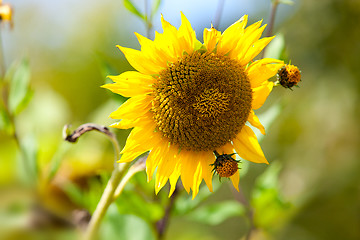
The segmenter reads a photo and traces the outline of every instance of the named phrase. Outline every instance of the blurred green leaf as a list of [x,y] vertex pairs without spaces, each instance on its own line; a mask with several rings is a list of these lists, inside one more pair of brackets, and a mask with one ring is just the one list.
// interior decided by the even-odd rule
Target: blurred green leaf
[[160,6],[162,1],[160,0],[154,0],[152,7],[151,17],[152,16],[154,16],[158,10]]
[[10,86],[9,89],[9,111],[15,115],[25,108],[30,99],[32,95],[32,92],[29,87],[30,77],[30,73],[29,60],[23,59],[18,66],[13,69],[10,74],[9,81]]
[[281,60],[287,61],[287,58],[285,40],[284,35],[281,33],[280,33],[276,35],[276,36],[269,44],[266,48],[265,55],[266,58],[283,59]]
[[279,228],[286,222],[293,212],[293,207],[290,202],[286,201],[283,199],[278,185],[279,181],[279,177],[281,166],[280,162],[273,162],[261,176],[257,179],[252,195],[251,203],[255,211],[254,216],[254,221],[256,226],[263,229],[272,230]]
[[154,222],[158,220],[162,217],[164,213],[164,209],[160,204],[156,202],[148,201],[141,196],[140,196],[134,191],[125,190],[121,195],[116,201],[116,204],[120,213],[125,214],[132,214],[140,217],[145,220],[149,222]]
[[105,182],[106,183],[108,179],[108,176],[99,176],[105,179],[99,181],[98,177],[90,177],[86,180],[88,185],[85,190],[79,187],[79,186],[72,182],[67,183],[62,186],[63,189],[71,200],[76,204],[86,209],[90,212],[92,213],[95,209],[100,199],[102,194],[105,187],[105,185],[101,183]]
[[39,170],[38,161],[38,146],[37,141],[34,135],[26,135],[26,136],[22,138],[20,144],[22,155],[21,154],[22,161],[19,162],[22,170],[21,176],[25,177],[24,179],[27,183],[32,184],[38,179]]
[[294,3],[294,1],[290,0],[280,0],[279,3],[287,5],[293,5]]
[[145,16],[141,13],[140,12],[130,0],[124,0],[123,3],[126,9],[127,9],[132,13],[142,19],[145,20]]
[[189,217],[193,220],[203,223],[211,225],[217,225],[228,219],[232,217],[239,216],[244,216],[246,212],[245,208],[239,202],[230,200],[231,201],[225,201],[206,205],[199,208],[198,208],[189,214]]
[[274,3],[281,4],[292,5],[295,3],[291,0],[271,0],[272,4],[276,4]]
[[52,158],[50,164],[50,170],[48,176],[48,181],[51,181],[56,174],[60,167],[63,159],[64,154],[65,154],[70,147],[71,145],[64,141],[62,141],[56,152]]
[[7,134],[11,134],[13,131],[13,130],[10,119],[6,111],[5,110],[1,105],[0,107],[0,130],[1,130],[7,133]]
[[154,233],[149,225],[142,219],[136,216],[132,215],[126,215],[120,214],[113,203],[109,208],[105,217],[100,227],[99,232],[99,239],[115,239],[138,240],[156,240]]
[[189,213],[192,211],[208,198],[215,192],[220,188],[221,184],[219,181],[213,181],[213,192],[210,192],[208,188],[205,185],[201,185],[200,188],[199,192],[196,197],[192,200],[192,196],[189,194],[185,193],[184,189],[183,191],[181,192],[185,194],[180,194],[175,201],[174,214],[179,215],[184,215]]

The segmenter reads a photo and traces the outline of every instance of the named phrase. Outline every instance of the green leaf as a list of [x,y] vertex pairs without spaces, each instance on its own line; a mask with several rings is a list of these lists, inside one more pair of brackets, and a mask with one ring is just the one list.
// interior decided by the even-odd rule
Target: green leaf
[[119,214],[115,205],[113,203],[109,208],[105,217],[100,227],[99,232],[99,239],[115,239],[138,240],[155,240],[156,238],[152,230],[150,225],[142,219],[136,216],[132,215],[127,215]]
[[71,145],[64,141],[62,141],[56,152],[52,158],[50,164],[50,170],[48,176],[48,181],[51,181],[56,174],[60,167],[63,159],[64,155],[70,147]]
[[199,222],[211,225],[217,225],[232,217],[240,216],[244,216],[246,212],[245,207],[238,202],[236,201],[224,201],[219,203],[209,204],[201,207],[193,211],[189,216],[191,219]]
[[125,190],[121,195],[116,201],[116,204],[120,213],[125,214],[130,214],[135,215],[149,222],[154,222],[158,220],[162,217],[164,213],[164,209],[159,203],[150,201],[146,201],[143,197],[140,196],[134,191]]
[[3,107],[1,105],[0,108],[0,130],[4,131],[5,132],[10,135],[11,134],[13,133],[13,130],[11,122],[9,117],[7,113]]
[[284,224],[294,211],[294,209],[290,202],[284,200],[280,191],[279,184],[279,176],[282,165],[278,162],[273,162],[261,176],[257,179],[252,195],[251,202],[254,209],[254,220],[256,227],[264,229],[273,230],[279,228]]
[[279,3],[287,5],[293,5],[294,3],[294,1],[290,0],[280,0]]
[[39,172],[38,159],[38,145],[36,139],[33,135],[26,135],[26,136],[22,138],[20,142],[21,152],[19,164],[19,170],[21,175],[20,175],[27,184],[33,184],[37,181]]
[[152,7],[151,16],[154,16],[158,10],[160,6],[162,1],[160,0],[154,0]]
[[10,74],[9,85],[10,83],[9,92],[9,111],[15,115],[25,108],[30,99],[32,95],[32,92],[29,87],[30,77],[30,73],[29,60],[23,59],[20,63]]
[[[209,191],[209,189],[203,183],[200,187],[200,188],[199,192],[195,198],[193,200],[191,194],[188,194],[184,192],[186,191],[182,191],[183,194],[179,193],[180,194],[177,198],[175,202],[174,211],[173,213],[176,215],[183,215],[187,214],[191,212],[202,203],[212,195],[213,193]],[[214,181],[213,184],[213,192],[215,192],[220,188],[222,184],[218,181]]]
[[280,33],[281,34],[277,34],[276,36],[269,44],[266,48],[265,55],[266,58],[271,58],[280,59],[282,55],[285,50],[285,40],[284,35]]
[[124,0],[123,3],[126,9],[127,9],[132,13],[142,19],[145,20],[145,16],[141,13],[140,12],[130,0]]

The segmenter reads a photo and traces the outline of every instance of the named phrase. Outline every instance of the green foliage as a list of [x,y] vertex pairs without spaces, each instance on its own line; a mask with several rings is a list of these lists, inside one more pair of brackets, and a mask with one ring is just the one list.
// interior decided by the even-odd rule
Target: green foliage
[[36,139],[34,135],[27,135],[20,140],[21,155],[20,156],[21,160],[19,163],[20,177],[22,177],[25,183],[28,184],[33,184],[37,181],[39,173],[38,158],[38,153],[39,151]]
[[[184,215],[189,213],[199,206],[200,204],[210,197],[213,193],[209,191],[206,187],[202,186],[200,186],[200,188],[199,192],[195,198],[193,199],[192,200],[191,195],[185,194],[181,194],[177,197],[174,208],[174,214],[177,215]],[[221,184],[219,181],[213,181],[213,192],[215,192],[220,188]]]
[[154,16],[159,9],[159,8],[161,4],[162,0],[154,0],[152,7],[151,16]]
[[290,0],[271,0],[272,4],[278,4],[293,5],[294,3],[294,1]]
[[1,104],[0,106],[0,130],[1,130],[10,135],[13,131],[13,129],[10,118],[7,112],[3,106]]
[[265,53],[265,57],[270,58],[280,59],[286,61],[284,62],[288,62],[288,55],[286,49],[285,40],[284,35],[280,33],[281,34],[277,34],[276,36],[269,44],[266,48]]
[[124,214],[132,214],[137,216],[141,218],[150,223],[156,222],[163,216],[164,212],[163,206],[158,202],[147,200],[142,196],[138,194],[133,190],[126,190],[122,193],[121,197],[116,200],[116,205],[118,208],[119,213]]
[[79,186],[72,182],[67,182],[69,183],[64,184],[63,189],[71,200],[76,204],[83,208],[87,209],[89,212],[93,212],[95,209],[100,199],[102,194],[105,187],[104,183],[103,182],[107,183],[108,177],[104,175],[99,177],[103,178],[100,182],[98,178],[92,178],[88,179],[87,183],[88,185],[86,189],[83,189],[79,187]]
[[119,214],[118,210],[115,205],[111,205],[108,210],[104,220],[100,228],[99,235],[102,237],[99,239],[115,239],[138,240],[155,240],[156,238],[153,231],[147,223],[142,219],[136,216],[132,215],[123,214]]
[[271,230],[277,229],[285,223],[292,213],[293,207],[289,202],[284,200],[281,194],[279,187],[279,175],[281,168],[281,164],[278,162],[273,162],[262,175],[258,177],[254,188],[252,194],[251,204],[255,210],[254,217],[254,222],[256,226],[262,229]]
[[206,205],[198,208],[193,211],[188,216],[193,220],[203,223],[211,225],[217,225],[232,217],[240,216],[244,216],[246,212],[245,207],[234,200],[230,200],[228,201],[224,201]]
[[22,111],[30,101],[32,95],[32,91],[31,91],[29,86],[30,78],[30,71],[29,62],[27,59],[23,59],[18,65],[13,65],[11,69],[9,70],[7,76],[4,78],[9,81],[9,96],[8,100],[9,110],[11,114],[16,115]]
[[137,8],[131,1],[132,0],[124,0],[123,3],[126,9],[130,11],[132,13],[137,16],[141,19],[146,20],[145,15],[140,12]]

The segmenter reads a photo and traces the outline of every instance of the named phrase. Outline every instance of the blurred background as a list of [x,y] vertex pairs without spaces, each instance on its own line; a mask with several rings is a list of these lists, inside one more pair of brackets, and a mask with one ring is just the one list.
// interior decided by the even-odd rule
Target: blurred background
[[[260,119],[267,127],[267,134],[261,144],[270,165],[244,164],[240,182],[248,206],[234,205],[234,195],[227,181],[222,181],[215,193],[209,195],[205,186],[197,200],[191,201],[187,194],[180,195],[164,239],[244,239],[249,228],[254,228],[248,239],[315,239],[360,239],[360,70],[359,66],[360,46],[360,0],[295,0],[293,5],[279,4],[274,31],[283,41],[285,56],[302,70],[302,82],[293,91],[279,87],[275,89],[259,113]],[[110,142],[99,133],[87,133],[75,145],[62,140],[63,125],[70,123],[73,129],[86,122],[108,125],[114,122],[107,116],[126,100],[102,88],[108,74],[116,75],[132,69],[115,45],[140,49],[134,31],[146,36],[146,27],[138,17],[128,11],[120,0],[87,1],[3,0],[12,5],[14,11],[12,28],[7,24],[1,23],[1,36],[5,68],[11,73],[20,68],[29,79],[24,84],[30,87],[24,106],[13,119],[19,144],[13,137],[13,127],[2,117],[0,140],[0,239],[32,239],[46,232],[60,238],[76,238],[76,233],[65,220],[77,218],[73,214],[93,212],[113,167],[113,150]],[[167,198],[166,188],[157,197],[153,196],[153,183],[146,183],[145,173],[138,173],[114,208],[110,208],[101,230],[104,239],[155,239],[152,224],[162,217]],[[163,0],[153,19],[152,39],[155,30],[161,32],[160,13],[172,24],[179,28],[181,10],[187,16],[201,41],[203,29],[215,21],[220,2],[224,3],[219,26],[221,32],[246,13],[250,23],[263,19],[268,24],[271,6],[271,0],[211,0],[183,1]],[[129,131],[113,129],[122,147]],[[145,9],[143,0],[133,0],[134,5],[141,11]],[[249,206],[252,210],[254,225],[249,220]],[[213,215],[214,209],[224,214]],[[137,191],[142,198],[131,194]],[[135,233],[133,229],[144,229]]]

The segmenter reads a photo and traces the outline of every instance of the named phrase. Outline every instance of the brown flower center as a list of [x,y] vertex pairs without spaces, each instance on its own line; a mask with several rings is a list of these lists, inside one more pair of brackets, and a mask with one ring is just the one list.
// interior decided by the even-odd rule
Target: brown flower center
[[157,127],[157,130],[173,144],[177,144],[182,148],[195,151],[202,151],[213,150],[218,147],[223,145],[237,135],[246,122],[251,109],[252,95],[252,90],[248,79],[243,68],[235,61],[226,56],[222,56],[212,53],[203,53],[195,52],[190,55],[185,55],[177,62],[168,64],[168,68],[159,73],[158,83],[154,84],[154,97],[152,109]]

